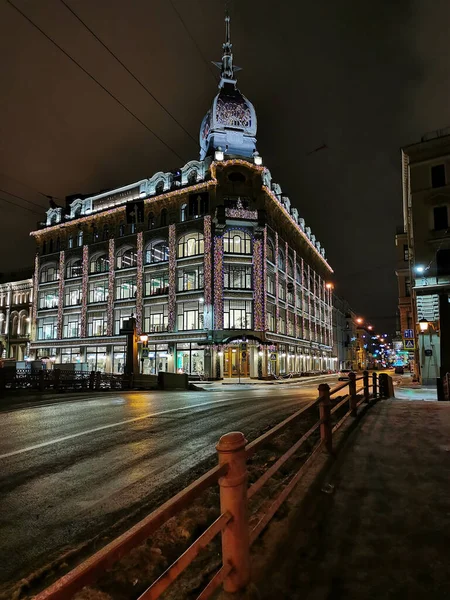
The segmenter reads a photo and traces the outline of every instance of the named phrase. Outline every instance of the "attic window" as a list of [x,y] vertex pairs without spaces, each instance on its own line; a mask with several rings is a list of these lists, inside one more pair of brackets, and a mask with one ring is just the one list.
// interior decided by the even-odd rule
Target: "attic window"
[[245,183],[246,179],[246,178],[242,173],[238,172],[232,172],[228,175],[228,179],[233,182],[238,182]]

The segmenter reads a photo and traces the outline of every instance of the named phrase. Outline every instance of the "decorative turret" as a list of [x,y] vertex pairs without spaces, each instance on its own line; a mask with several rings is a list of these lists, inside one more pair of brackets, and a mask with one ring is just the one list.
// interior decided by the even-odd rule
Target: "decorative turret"
[[203,119],[200,131],[200,159],[213,154],[219,147],[225,154],[252,159],[256,150],[256,139],[257,123],[255,110],[252,104],[239,90],[236,86],[237,81],[234,73],[241,68],[233,66],[232,44],[230,34],[230,18],[228,13],[225,18],[226,31],[225,42],[223,46],[223,54],[221,62],[213,63],[221,69],[221,76],[219,84],[219,92],[214,99],[210,109]]

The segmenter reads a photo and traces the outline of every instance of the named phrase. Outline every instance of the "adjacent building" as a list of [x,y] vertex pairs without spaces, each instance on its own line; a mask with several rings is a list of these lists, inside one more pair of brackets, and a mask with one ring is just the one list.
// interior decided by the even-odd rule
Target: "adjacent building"
[[[397,235],[398,260],[397,267],[399,282],[399,305],[401,324],[405,347],[410,348],[415,352],[417,374],[424,384],[438,384],[443,376],[450,371],[450,308],[449,303],[450,281],[450,243],[449,220],[450,196],[450,128],[427,134],[419,142],[403,148],[402,155],[404,232]],[[412,343],[404,333],[412,328],[415,336]]]
[[195,373],[214,378],[243,376],[260,377],[289,372],[317,371],[337,368],[333,350],[332,290],[329,281],[333,272],[327,260],[324,249],[269,172],[256,148],[257,119],[253,104],[237,88],[227,16],[219,90],[200,127],[200,157],[171,172],[159,172],[151,177],[101,194],[68,198],[66,206],[50,207],[42,227],[32,233],[37,246],[33,284],[32,355],[51,357],[57,363],[87,363],[92,370],[121,373],[124,366],[126,337],[121,333],[123,322],[132,315],[136,318],[138,334],[148,336],[141,362],[144,373],[152,374],[163,371]]
[[5,274],[0,277],[0,358],[13,359],[17,361],[23,361],[28,357],[30,337],[31,310],[33,297],[32,282],[32,269],[14,273]]

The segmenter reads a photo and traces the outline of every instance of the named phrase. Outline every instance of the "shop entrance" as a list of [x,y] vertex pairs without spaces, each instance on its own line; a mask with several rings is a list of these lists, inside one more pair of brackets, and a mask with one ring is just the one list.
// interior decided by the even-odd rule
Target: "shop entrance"
[[249,375],[249,354],[248,350],[242,351],[238,347],[224,349],[223,359],[224,357],[224,369],[223,376],[226,377],[248,377]]

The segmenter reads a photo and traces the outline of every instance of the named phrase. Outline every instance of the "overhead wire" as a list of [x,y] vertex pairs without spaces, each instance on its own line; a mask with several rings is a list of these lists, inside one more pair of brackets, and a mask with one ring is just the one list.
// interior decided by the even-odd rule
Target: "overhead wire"
[[211,69],[212,64],[204,55],[202,51],[194,37],[193,37],[184,20],[180,13],[175,6],[172,0],[169,0],[170,5],[180,21],[188,36],[196,48],[203,61],[205,62],[208,68],[208,71],[214,79],[215,83],[217,84],[219,79]]
[[3,189],[0,188],[0,192],[14,197],[32,205],[36,206],[42,209],[43,210],[46,208],[35,202],[28,200],[27,199]]
[[65,50],[50,36],[42,29],[29,17],[10,0],[5,1],[13,8],[27,21],[70,60],[115,101],[129,114],[145,128],[150,133],[167,148],[179,159],[184,162],[186,161],[181,155],[168,144],[142,120],[101,83],[75,59]]
[[86,23],[72,8],[65,0],[59,0],[70,12],[101,45],[121,66],[145,91],[157,104],[186,134],[198,147],[198,141],[158,99],[147,87],[122,61],[99,37]]
[[35,214],[37,214],[41,216],[42,217],[43,216],[42,213],[24,206],[22,206],[17,203],[2,197],[0,197],[0,201],[2,201],[12,205],[23,210],[26,210]]
[[15,182],[24,187],[28,187],[29,189],[46,198],[47,200],[51,198],[55,198],[63,202],[64,202],[64,200],[55,196],[46,195],[32,186],[28,184],[22,182],[11,176],[4,173],[0,172],[0,177],[5,177]]

